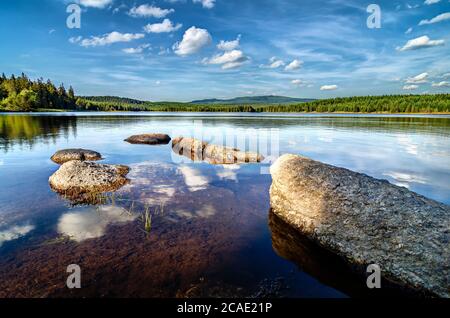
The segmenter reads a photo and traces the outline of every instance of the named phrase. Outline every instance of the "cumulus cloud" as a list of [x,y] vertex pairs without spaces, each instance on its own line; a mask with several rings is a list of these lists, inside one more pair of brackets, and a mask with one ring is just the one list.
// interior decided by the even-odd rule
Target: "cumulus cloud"
[[401,51],[414,50],[431,47],[444,45],[445,41],[443,40],[430,40],[430,38],[429,37],[425,35],[408,41],[407,42],[403,47],[398,47],[397,50]]
[[432,87],[450,87],[450,82],[446,81],[442,81],[440,82],[434,82],[432,83]]
[[428,82],[427,78],[428,79],[429,74],[425,72],[413,77],[411,77],[406,79],[406,83],[411,84],[419,84],[426,83]]
[[143,53],[144,50],[148,48],[150,48],[150,44],[144,44],[134,48],[126,48],[122,50],[124,53],[131,54],[138,54]]
[[403,90],[416,90],[418,87],[418,85],[404,85],[403,88]]
[[334,85],[324,85],[320,87],[320,90],[323,91],[329,91],[338,89],[338,86],[333,84]]
[[236,49],[240,46],[240,43],[241,35],[237,35],[239,36],[234,40],[230,41],[226,41],[222,40],[220,42],[217,46],[218,49],[225,51],[230,51]]
[[447,20],[450,20],[450,12],[446,12],[446,13],[439,14],[439,15],[429,20],[425,19],[420,21],[419,24],[419,25],[423,25],[432,24],[440,22]]
[[291,81],[291,84],[298,87],[303,87],[307,86],[308,87],[312,87],[312,85],[307,83],[306,81],[299,79],[295,79]]
[[266,65],[260,65],[260,68],[268,68],[275,69],[285,65],[285,62],[283,60],[279,59],[278,58],[274,56],[275,57],[271,57],[268,64]]
[[22,226],[13,226],[2,231],[0,231],[0,247],[4,243],[8,241],[14,240],[24,236],[33,230],[35,227],[31,225],[26,225]]
[[130,41],[143,38],[146,35],[139,33],[135,34],[129,33],[122,33],[114,31],[114,32],[109,33],[102,36],[91,36],[90,38],[84,39],[80,37],[75,38],[71,38],[68,40],[72,43],[78,43],[84,47],[90,47],[110,45],[111,44],[121,42],[130,42]]
[[429,5],[435,4],[440,2],[442,0],[425,0],[424,4]]
[[193,0],[193,3],[201,3],[203,7],[203,8],[212,9],[215,5],[215,1],[217,0]]
[[240,50],[234,50],[230,51],[227,51],[222,54],[220,54],[216,55],[209,59],[204,59],[203,62],[205,64],[222,65],[222,69],[231,69],[239,67],[249,60],[249,58],[245,56],[243,52]]
[[291,71],[299,69],[302,67],[303,62],[299,60],[295,59],[285,67],[286,72],[287,71]]
[[169,14],[174,12],[174,9],[163,9],[152,5],[144,4],[137,7],[134,7],[130,9],[129,14],[130,16],[137,17],[147,17],[162,18],[168,15]]
[[162,23],[149,24],[144,27],[144,30],[148,33],[166,33],[173,32],[179,30],[182,26],[182,24],[177,23],[179,24],[174,25],[170,19],[164,19]]
[[109,5],[114,1],[112,0],[80,0],[79,2],[82,6],[89,7],[97,8],[101,9],[104,8]]
[[182,41],[174,44],[173,49],[176,54],[181,56],[185,56],[190,55],[196,53],[206,46],[210,44],[212,40],[212,37],[206,29],[197,28],[193,26],[184,33]]

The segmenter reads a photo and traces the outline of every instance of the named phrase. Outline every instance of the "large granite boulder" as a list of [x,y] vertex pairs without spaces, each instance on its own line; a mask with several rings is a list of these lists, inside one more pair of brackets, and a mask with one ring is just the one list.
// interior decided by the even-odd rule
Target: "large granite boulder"
[[127,142],[133,144],[137,144],[158,145],[167,145],[171,140],[170,136],[169,136],[165,134],[151,133],[153,134],[148,134],[134,135],[124,140]]
[[251,163],[256,163],[264,160],[264,156],[251,152],[245,152],[238,149],[211,144],[193,138],[177,137],[172,142],[172,147],[174,152],[187,157],[194,161],[204,161],[213,164],[228,164]]
[[58,164],[62,164],[66,162],[74,160],[87,161],[92,161],[101,160],[102,158],[101,154],[97,152],[91,150],[81,149],[63,149],[65,150],[60,150],[55,153],[51,158],[51,160]]
[[90,195],[105,192],[115,191],[128,182],[126,176],[130,170],[127,166],[119,165],[113,165],[99,164],[91,162],[79,161],[69,161],[61,166],[49,179],[49,184],[53,190],[63,195],[74,202],[79,203],[89,199]]
[[359,173],[321,163],[304,157],[293,155],[284,155],[270,168],[273,180],[270,192],[271,207],[274,213],[301,233],[321,246],[339,255],[356,268],[363,269],[370,264],[379,264],[383,277],[389,281],[424,293],[442,297],[450,297],[449,273],[450,207],[383,180],[379,180]]

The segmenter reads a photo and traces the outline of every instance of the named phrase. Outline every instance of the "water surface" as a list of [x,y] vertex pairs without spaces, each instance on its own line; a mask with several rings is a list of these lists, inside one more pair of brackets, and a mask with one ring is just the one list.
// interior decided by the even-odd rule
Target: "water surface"
[[[288,231],[269,211],[270,163],[283,153],[294,153],[384,179],[444,203],[450,204],[450,118],[446,116],[412,116],[256,114],[98,113],[66,113],[62,114],[0,114],[0,283],[0,296],[24,296],[197,297],[201,296],[220,297],[246,296],[255,297],[342,297],[364,295],[364,280],[352,276],[332,256],[292,239]],[[59,168],[49,159],[54,152],[66,148],[88,148],[102,153],[105,162],[130,165],[129,184],[96,205],[74,205],[50,190],[47,178]],[[173,137],[180,135],[201,136],[207,141],[217,143],[227,140],[249,149],[262,152],[268,158],[265,163],[240,165],[213,165],[191,161],[174,153],[170,145],[158,146],[131,145],[122,141],[131,135],[150,132],[167,133]],[[67,265],[75,263],[82,267],[82,290],[70,291],[65,286]],[[151,231],[146,233],[141,215],[145,209],[150,209],[152,216]]]

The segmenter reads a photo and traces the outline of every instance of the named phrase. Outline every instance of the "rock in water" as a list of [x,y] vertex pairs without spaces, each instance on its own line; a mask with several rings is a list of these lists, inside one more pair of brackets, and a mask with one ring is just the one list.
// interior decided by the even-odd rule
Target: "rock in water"
[[141,135],[134,135],[124,140],[127,142],[133,144],[138,144],[157,145],[164,145],[168,144],[171,140],[170,136],[169,136],[165,134],[143,134]]
[[195,139],[191,138],[177,137],[172,142],[173,151],[179,154],[187,157],[194,161],[205,161],[211,164],[226,164],[249,163],[256,163],[264,160],[263,156],[252,152],[245,152],[238,149],[211,144]]
[[412,192],[405,188],[393,185],[384,180],[380,180],[342,168],[338,168],[296,155],[284,155],[270,168],[273,180],[270,192],[270,199],[273,212],[300,232],[320,245],[342,257],[357,268],[363,269],[370,264],[379,264],[383,277],[392,282],[424,293],[442,297],[450,297],[449,275],[450,207]]
[[58,164],[62,164],[66,162],[74,160],[87,161],[92,161],[101,160],[102,158],[101,154],[97,152],[91,150],[81,149],[66,149],[58,151],[51,157],[51,160]]
[[128,166],[99,164],[91,162],[75,161],[69,161],[61,166],[49,179],[49,183],[52,189],[65,196],[69,199],[79,204],[89,197],[90,194],[96,194],[104,192],[114,191],[125,185],[128,181],[126,177],[129,171]]

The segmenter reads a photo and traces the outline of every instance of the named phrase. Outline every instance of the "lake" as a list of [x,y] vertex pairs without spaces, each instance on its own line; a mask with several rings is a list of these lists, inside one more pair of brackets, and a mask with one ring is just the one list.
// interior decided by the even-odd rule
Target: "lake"
[[[0,297],[297,297],[352,297],[366,294],[365,279],[353,274],[336,258],[299,237],[270,212],[269,191],[271,180],[268,167],[279,156],[286,153],[300,154],[320,161],[384,179],[441,202],[450,204],[450,116],[388,115],[265,114],[135,113],[45,113],[39,114],[0,114]],[[96,204],[76,204],[50,190],[48,178],[60,167],[49,159],[58,149],[83,148],[101,152],[104,163],[123,164],[130,166],[129,183],[115,193],[102,196]],[[154,146],[128,144],[122,140],[132,135],[152,132],[167,133],[172,137],[193,136],[214,143],[231,145],[262,153],[267,160],[261,163],[234,165],[213,165],[203,162],[194,162],[173,152],[170,145]],[[82,271],[82,289],[71,290],[66,287],[67,267],[70,263],[79,265]],[[144,211],[151,213],[151,230],[144,229]]]

